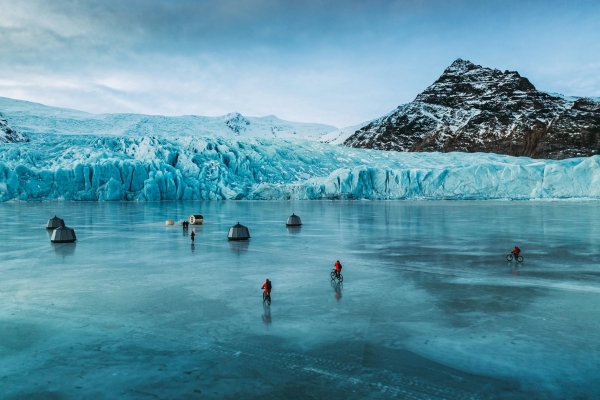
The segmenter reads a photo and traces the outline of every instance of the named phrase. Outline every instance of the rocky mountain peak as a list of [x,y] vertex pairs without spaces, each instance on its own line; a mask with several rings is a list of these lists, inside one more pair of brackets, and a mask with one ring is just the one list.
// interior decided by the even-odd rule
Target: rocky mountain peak
[[238,112],[232,112],[222,117],[225,123],[234,133],[239,134],[246,130],[246,126],[250,125],[250,123],[243,115]]
[[521,77],[517,71],[501,71],[497,69],[485,68],[462,59],[458,59],[452,63],[434,83],[417,96],[416,101],[453,107],[477,107],[486,103],[497,101],[507,102],[511,98],[521,98],[526,97],[528,93],[536,92],[535,88],[527,78]]
[[600,103],[590,99],[577,98],[573,100],[538,91],[530,81],[515,71],[502,71],[477,65],[467,60],[456,59],[436,81],[416,97],[414,101],[399,107],[391,113],[368,124],[356,132],[343,143],[348,146],[403,151],[445,151],[490,152],[546,158],[562,158],[600,153]]
[[471,70],[483,68],[479,65],[476,65],[469,61],[458,58],[445,70],[443,74],[463,74]]

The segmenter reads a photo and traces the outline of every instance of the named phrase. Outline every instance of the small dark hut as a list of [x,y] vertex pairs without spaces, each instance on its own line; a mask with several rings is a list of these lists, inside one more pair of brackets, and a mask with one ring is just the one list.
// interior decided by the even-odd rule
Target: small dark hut
[[294,214],[293,214],[287,218],[286,226],[291,227],[297,227],[302,225],[302,223],[300,217]]
[[76,241],[76,236],[74,230],[65,226],[62,226],[55,229],[52,234],[51,241],[53,243],[72,243]]
[[59,218],[55,215],[54,217],[48,220],[47,224],[46,229],[51,230],[58,228],[62,226],[65,226],[64,220],[60,218]]
[[247,227],[242,225],[238,222],[237,224],[233,226],[229,229],[228,238],[230,240],[237,241],[244,240],[248,240],[250,237],[249,231]]

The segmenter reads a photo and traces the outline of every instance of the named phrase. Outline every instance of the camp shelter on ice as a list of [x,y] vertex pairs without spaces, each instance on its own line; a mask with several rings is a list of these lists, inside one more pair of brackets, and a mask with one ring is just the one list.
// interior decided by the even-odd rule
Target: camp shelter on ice
[[228,238],[230,240],[238,241],[241,240],[248,240],[250,237],[249,231],[247,227],[242,225],[238,222],[237,224],[233,226],[229,229]]
[[62,226],[55,229],[52,234],[51,239],[51,243],[71,243],[76,241],[76,236],[74,230],[65,226]]
[[188,219],[189,224],[192,225],[202,225],[203,221],[203,215],[197,214],[199,215],[190,215]]
[[286,222],[286,226],[291,227],[297,226],[301,226],[302,224],[300,217],[296,215],[294,213],[290,216],[289,216]]
[[59,218],[55,215],[54,217],[48,220],[46,227],[46,229],[51,230],[55,229],[62,226],[65,226],[64,220],[60,218]]

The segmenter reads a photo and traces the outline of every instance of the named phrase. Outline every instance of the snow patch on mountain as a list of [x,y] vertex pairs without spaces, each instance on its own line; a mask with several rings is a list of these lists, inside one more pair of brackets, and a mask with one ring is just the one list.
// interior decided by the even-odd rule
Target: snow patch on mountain
[[360,124],[339,129],[328,133],[321,136],[319,139],[320,142],[334,144],[343,144],[347,139],[365,126],[372,122],[372,120]]

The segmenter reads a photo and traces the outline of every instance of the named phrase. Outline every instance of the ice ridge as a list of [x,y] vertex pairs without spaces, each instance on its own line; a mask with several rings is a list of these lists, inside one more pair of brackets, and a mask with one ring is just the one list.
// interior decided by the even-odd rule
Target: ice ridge
[[305,140],[248,138],[192,137],[169,138],[152,136],[140,137],[54,136],[51,140],[37,139],[29,143],[0,143],[0,201],[24,200],[143,201],[221,199],[508,199],[516,200],[547,199],[600,198],[600,156],[562,160],[534,160],[529,158],[480,153],[405,153],[349,148]]

